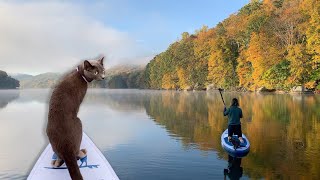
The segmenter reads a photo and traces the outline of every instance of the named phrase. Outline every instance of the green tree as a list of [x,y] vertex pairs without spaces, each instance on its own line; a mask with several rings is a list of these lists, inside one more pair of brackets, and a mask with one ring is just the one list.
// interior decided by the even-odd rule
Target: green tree
[[308,5],[308,9],[307,9],[310,14],[310,19],[308,28],[306,32],[307,40],[307,45],[306,45],[308,53],[312,56],[312,69],[313,69],[311,77],[312,80],[317,82],[320,86],[320,2],[316,0],[307,0]]
[[9,77],[5,71],[1,71],[0,69],[0,89],[15,89],[19,87],[20,86],[19,81],[13,78]]
[[287,80],[290,75],[290,62],[286,60],[285,60],[273,66],[265,72],[262,78],[262,79],[266,81],[269,86],[267,86],[267,88],[274,89],[280,89],[280,90],[284,89],[288,90],[288,85]]
[[292,84],[303,85],[310,80],[311,76],[310,77],[312,70],[312,63],[310,55],[308,55],[306,51],[306,47],[302,44],[298,44],[294,45],[289,47],[289,48],[287,57],[290,62],[291,80]]

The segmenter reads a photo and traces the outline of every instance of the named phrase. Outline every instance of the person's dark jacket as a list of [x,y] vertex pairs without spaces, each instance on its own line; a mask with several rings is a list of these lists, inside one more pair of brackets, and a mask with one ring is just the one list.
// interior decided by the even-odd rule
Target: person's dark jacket
[[241,108],[240,108],[237,106],[230,106],[230,108],[226,108],[225,106],[224,111],[223,113],[225,117],[226,116],[228,115],[228,125],[237,125],[241,124],[240,120],[243,116]]

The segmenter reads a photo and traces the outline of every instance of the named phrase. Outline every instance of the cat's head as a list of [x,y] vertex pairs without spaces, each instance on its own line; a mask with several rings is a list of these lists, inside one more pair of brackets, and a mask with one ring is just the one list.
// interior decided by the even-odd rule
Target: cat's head
[[84,72],[84,76],[89,79],[96,80],[103,80],[105,77],[105,70],[103,65],[104,57],[104,55],[96,60],[85,60],[83,63]]

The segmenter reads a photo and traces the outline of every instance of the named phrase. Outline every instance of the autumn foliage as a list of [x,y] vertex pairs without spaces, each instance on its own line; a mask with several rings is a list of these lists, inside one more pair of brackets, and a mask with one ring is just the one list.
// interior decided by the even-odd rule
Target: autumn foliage
[[182,33],[182,38],[169,46],[167,50],[154,57],[147,66],[145,72],[145,83],[147,88],[160,89],[185,89],[189,87],[196,89],[204,89],[207,85],[212,84],[216,87],[220,87],[232,89],[237,88],[244,88],[248,90],[254,90],[260,87],[285,90],[298,85],[304,85],[310,88],[319,88],[320,80],[320,2],[317,0],[253,0],[243,7],[235,14],[233,14],[215,27],[211,28],[204,26],[191,35],[186,32]]

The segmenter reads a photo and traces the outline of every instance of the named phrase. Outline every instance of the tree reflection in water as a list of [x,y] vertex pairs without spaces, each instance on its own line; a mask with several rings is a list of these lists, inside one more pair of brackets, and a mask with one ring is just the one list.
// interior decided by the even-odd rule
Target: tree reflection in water
[[[251,144],[251,149],[249,154],[242,162],[245,172],[249,177],[258,178],[276,179],[285,177],[294,179],[299,178],[315,179],[320,176],[320,164],[318,160],[320,157],[320,135],[320,97],[316,95],[284,95],[245,93],[246,94],[234,93],[224,93],[227,105],[233,97],[237,97],[243,110],[242,129],[249,139]],[[227,120],[222,114],[223,106],[218,93],[196,92],[185,92],[163,91],[162,92],[149,97],[145,104],[147,114],[156,122],[167,129],[173,137],[179,137],[186,148],[196,145],[199,150],[206,151],[216,151],[219,157],[227,159],[226,154],[220,144],[220,135],[227,127]]]

